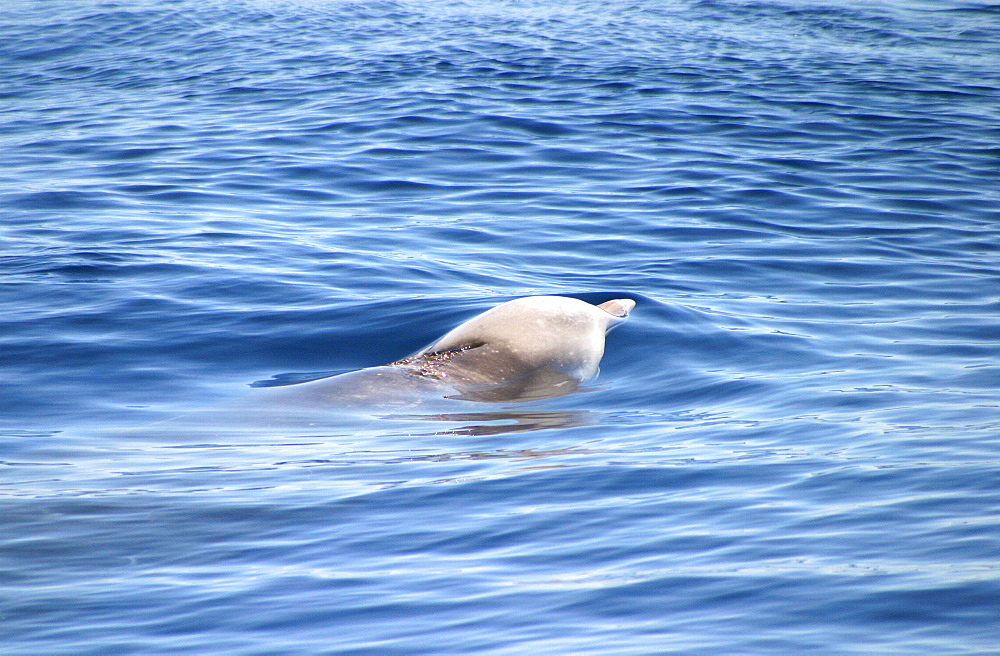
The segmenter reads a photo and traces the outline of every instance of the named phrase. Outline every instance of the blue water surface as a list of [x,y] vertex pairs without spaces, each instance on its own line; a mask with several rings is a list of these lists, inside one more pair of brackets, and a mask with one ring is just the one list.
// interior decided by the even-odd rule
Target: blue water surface
[[[638,0],[632,1],[46,0],[9,0],[0,7],[0,509],[0,653],[21,655],[194,654],[997,654],[1000,640],[1000,10],[978,0]],[[601,377],[584,393],[521,404],[469,404],[468,411],[341,422],[335,409],[318,425],[232,425],[212,419],[180,430],[167,419],[241,398],[255,381],[288,374],[334,373],[395,361],[498,302],[536,293],[638,301],[632,317],[609,336]]]

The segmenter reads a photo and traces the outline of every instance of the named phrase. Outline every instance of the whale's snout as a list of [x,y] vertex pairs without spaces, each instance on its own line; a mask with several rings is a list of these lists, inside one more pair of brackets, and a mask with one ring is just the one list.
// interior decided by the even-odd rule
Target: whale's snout
[[631,299],[615,299],[601,304],[597,306],[614,316],[623,319],[628,317],[629,313],[636,305],[635,301]]

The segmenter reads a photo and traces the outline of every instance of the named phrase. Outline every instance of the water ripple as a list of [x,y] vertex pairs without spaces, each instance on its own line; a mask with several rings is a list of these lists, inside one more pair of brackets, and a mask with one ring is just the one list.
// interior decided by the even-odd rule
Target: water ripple
[[[0,8],[5,120],[0,126],[1,202],[0,455],[7,535],[0,543],[6,599],[1,605],[10,653],[259,652],[261,640],[282,653],[385,653],[983,653],[993,648],[998,612],[996,455],[998,360],[997,42],[987,26],[997,8],[974,2],[907,0],[892,3],[678,0],[625,4],[455,1],[332,3],[311,0],[89,4],[16,0]],[[333,411],[311,422],[245,426],[193,411],[243,395],[255,380],[285,382],[394,361],[426,345],[460,322],[510,297],[557,293],[597,302],[626,295],[639,303],[629,322],[609,335],[602,376],[589,391],[540,404],[351,420]]]

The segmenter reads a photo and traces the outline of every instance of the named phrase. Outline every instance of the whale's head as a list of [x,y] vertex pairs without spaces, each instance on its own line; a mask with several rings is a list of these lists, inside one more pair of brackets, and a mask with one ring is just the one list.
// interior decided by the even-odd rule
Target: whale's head
[[604,349],[606,332],[627,318],[635,303],[632,299],[615,299],[596,306],[577,299],[557,296],[535,296],[506,302],[460,325],[429,346],[397,364],[418,369],[418,373],[447,381],[470,397],[488,394],[496,397],[488,400],[508,400],[516,398],[539,398],[567,393],[597,374]]

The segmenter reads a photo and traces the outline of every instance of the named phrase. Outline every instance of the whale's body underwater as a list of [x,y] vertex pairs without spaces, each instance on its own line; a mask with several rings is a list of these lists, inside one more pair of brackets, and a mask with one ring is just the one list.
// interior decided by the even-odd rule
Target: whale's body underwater
[[537,296],[513,300],[497,306],[465,322],[417,353],[388,365],[369,368],[296,385],[257,390],[248,400],[251,404],[282,405],[321,407],[334,405],[388,407],[403,407],[430,398],[485,402],[517,402],[559,396],[577,390],[582,383],[596,376],[604,350],[606,332],[626,319],[635,302],[629,299],[615,299],[596,306],[574,298],[555,296]]

